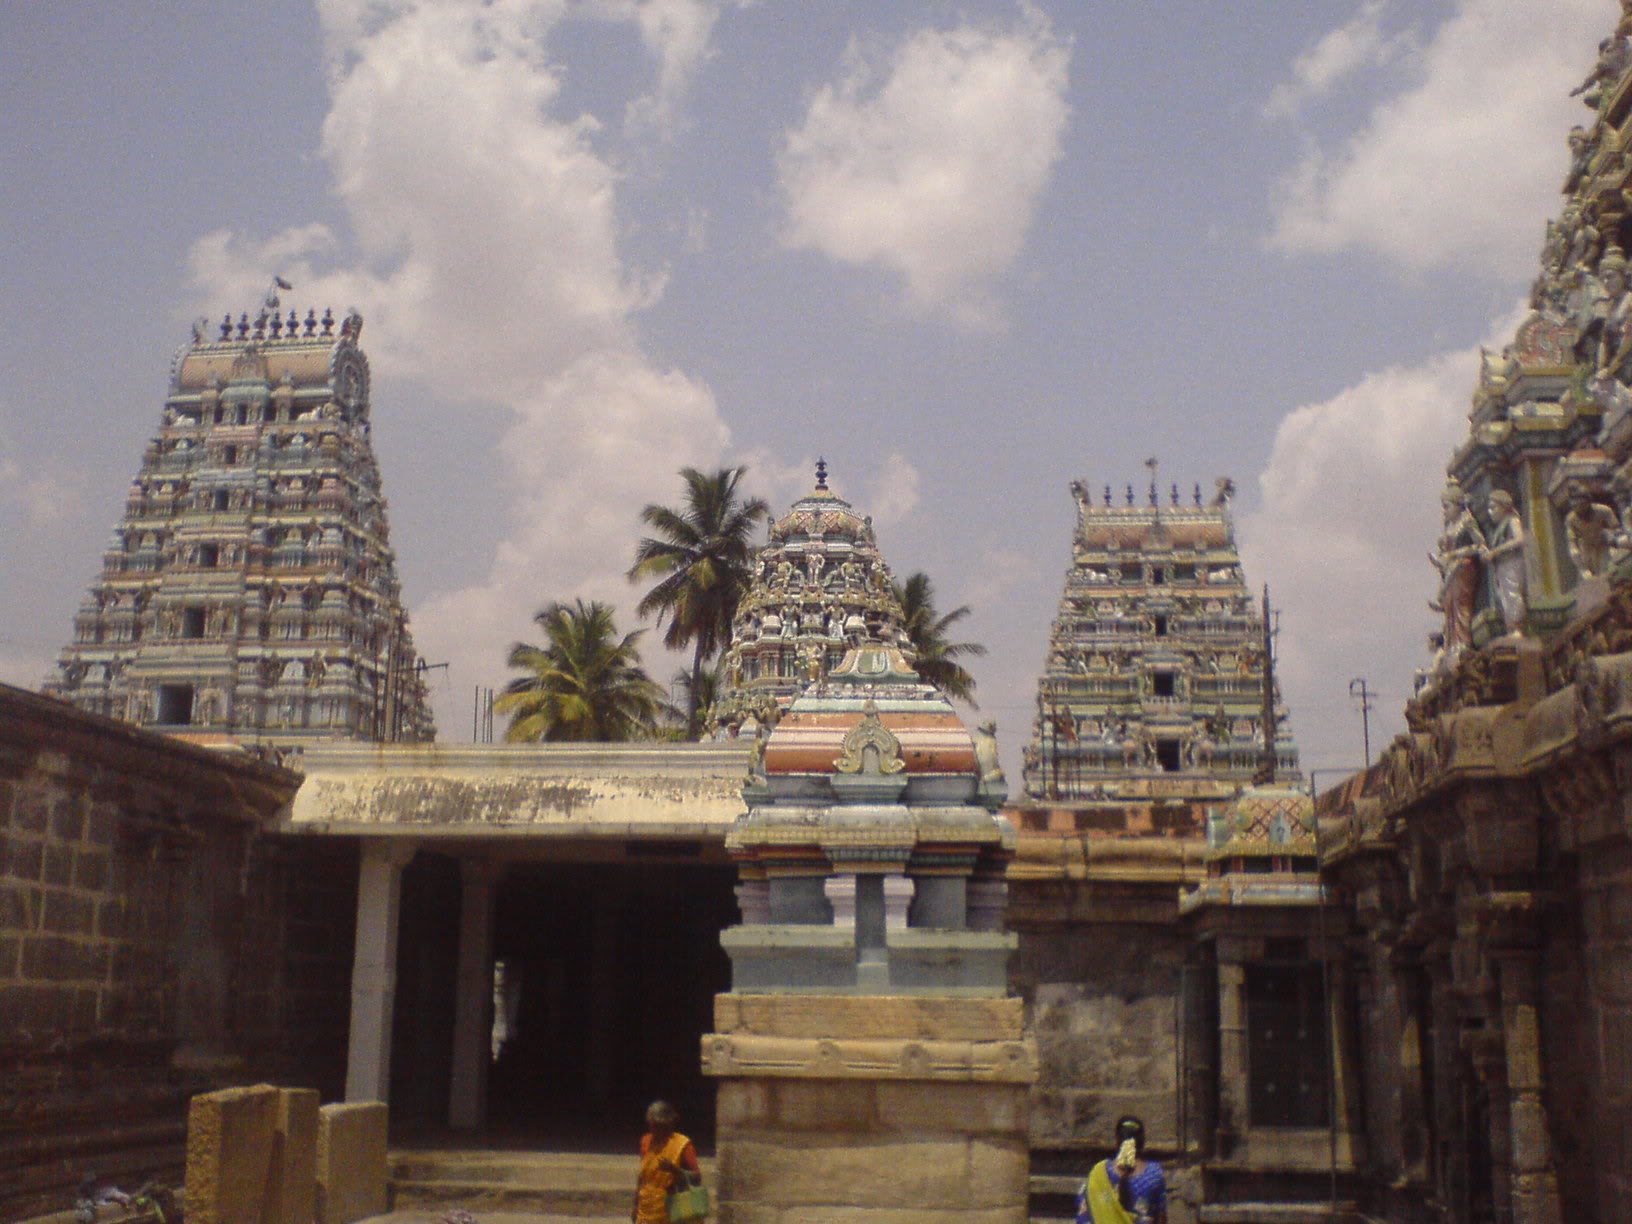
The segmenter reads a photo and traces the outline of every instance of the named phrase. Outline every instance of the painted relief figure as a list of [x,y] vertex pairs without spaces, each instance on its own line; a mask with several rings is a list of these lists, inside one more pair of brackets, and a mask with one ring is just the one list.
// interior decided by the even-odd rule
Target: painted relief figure
[[1452,657],[1471,644],[1471,628],[1483,555],[1487,544],[1484,533],[1469,507],[1467,495],[1458,482],[1451,480],[1442,494],[1443,530],[1431,559],[1441,575],[1439,597],[1429,606],[1444,614],[1443,644],[1447,655]]
[[1510,633],[1523,633],[1527,608],[1525,543],[1524,527],[1511,495],[1499,489],[1491,493],[1488,503],[1492,524],[1484,554],[1489,573],[1492,595],[1502,614],[1505,625]]

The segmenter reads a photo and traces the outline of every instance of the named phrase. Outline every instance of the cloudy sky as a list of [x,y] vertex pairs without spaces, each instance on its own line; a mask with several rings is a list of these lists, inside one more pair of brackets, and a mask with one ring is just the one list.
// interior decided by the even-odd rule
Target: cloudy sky
[[814,458],[827,457],[835,489],[872,516],[895,571],[926,570],[991,653],[973,669],[1011,760],[1023,738],[1068,557],[1073,478],[1124,485],[1158,455],[1165,484],[1233,476],[1250,581],[1267,581],[1282,612],[1282,677],[1307,767],[1358,763],[1361,730],[1348,682],[1362,675],[1379,695],[1371,742],[1391,736],[1423,650],[1441,470],[1464,427],[1478,344],[1509,334],[1566,166],[1564,132],[1587,112],[1568,97],[1619,12],[1615,0],[1031,0],[273,0],[230,6],[180,0],[14,0],[0,14],[0,620],[0,680],[34,687],[52,667],[161,408],[170,357],[196,314],[253,309],[274,271],[295,282],[286,305],[361,309],[374,376],[375,435],[414,632],[428,659],[451,665],[433,681],[442,738],[469,739],[474,687],[504,683],[503,654],[545,600],[584,594],[634,606],[625,580],[642,503],[675,499],[679,466],[748,463],[753,486],[780,508],[808,488]]

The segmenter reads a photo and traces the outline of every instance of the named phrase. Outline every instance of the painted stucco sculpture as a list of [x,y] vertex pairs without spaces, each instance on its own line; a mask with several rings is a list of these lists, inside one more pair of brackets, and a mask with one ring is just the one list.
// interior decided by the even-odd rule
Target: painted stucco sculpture
[[370,440],[369,364],[360,346],[361,315],[281,314],[274,294],[256,317],[225,318],[213,339],[202,320],[173,360],[160,431],[147,447],[97,578],[75,617],[74,636],[44,690],[90,711],[189,734],[227,734],[246,741],[290,744],[324,738],[388,741],[430,739],[434,735],[420,659],[412,642],[389,539],[385,500]]

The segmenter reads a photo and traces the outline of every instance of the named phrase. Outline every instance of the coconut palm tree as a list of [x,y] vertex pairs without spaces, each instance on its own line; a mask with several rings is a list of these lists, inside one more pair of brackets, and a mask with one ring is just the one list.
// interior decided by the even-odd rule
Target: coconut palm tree
[[527,673],[511,681],[494,703],[494,710],[512,716],[505,737],[507,741],[620,741],[647,737],[664,706],[663,692],[641,668],[637,642],[643,631],[637,630],[619,637],[609,604],[579,599],[570,604],[554,600],[533,618],[545,632],[545,646],[517,642],[510,651],[508,665]]
[[693,740],[699,736],[704,663],[729,644],[732,621],[750,582],[754,528],[770,514],[768,504],[761,498],[743,499],[737,488],[747,469],[742,466],[706,473],[690,467],[681,469],[685,504],[679,509],[649,503],[639,517],[656,535],[639,540],[628,578],[633,582],[651,578],[661,579],[643,596],[636,610],[642,617],[654,614],[660,628],[667,621],[663,642],[672,649],[693,648],[691,679],[688,689],[687,734]]
[[903,583],[892,583],[892,591],[902,610],[904,628],[910,641],[914,667],[923,678],[949,696],[975,705],[974,694],[976,683],[973,677],[957,660],[961,657],[978,657],[986,654],[986,648],[979,643],[949,641],[948,633],[952,626],[970,614],[971,610],[966,604],[941,615],[936,607],[932,582],[924,572],[915,572]]

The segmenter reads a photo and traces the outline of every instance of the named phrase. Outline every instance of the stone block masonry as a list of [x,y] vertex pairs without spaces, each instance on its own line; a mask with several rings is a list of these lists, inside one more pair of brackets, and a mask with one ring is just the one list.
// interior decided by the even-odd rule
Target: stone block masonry
[[981,1221],[1024,1224],[1029,1162],[1023,1127],[1026,1091],[1024,1085],[889,1083],[874,1081],[722,1081],[717,1114],[720,1137],[720,1224],[804,1224],[816,1220],[898,1224]]
[[[261,834],[298,786],[299,775],[244,755],[207,751],[0,685],[0,1170],[0,1219],[70,1207],[74,1188],[88,1171],[130,1189],[150,1176],[180,1182],[188,1098],[197,1091],[273,1077],[338,1094],[342,1071],[355,861],[344,847],[293,845]],[[300,924],[338,932],[316,938]]]
[[319,1119],[316,1158],[318,1196],[316,1221],[320,1224],[348,1224],[387,1211],[387,1108],[383,1103],[367,1102],[323,1106]]
[[264,1085],[199,1095],[191,1101],[188,1116],[186,1176],[186,1218],[196,1224],[273,1224],[275,1217],[269,1212],[282,1179],[279,1143],[280,1094],[276,1088]]
[[196,1224],[346,1224],[386,1211],[386,1107],[378,1102],[319,1107],[315,1091],[279,1088],[263,1084],[194,1096],[187,1112],[186,1218]]
[[716,997],[716,1032],[704,1038],[704,1066],[717,1080],[719,1224],[1025,1224],[1029,1163],[1026,1137],[1027,1093],[1035,1072],[1035,1047],[1025,1033],[1021,1003],[1016,999],[862,996],[760,995],[734,992]]

